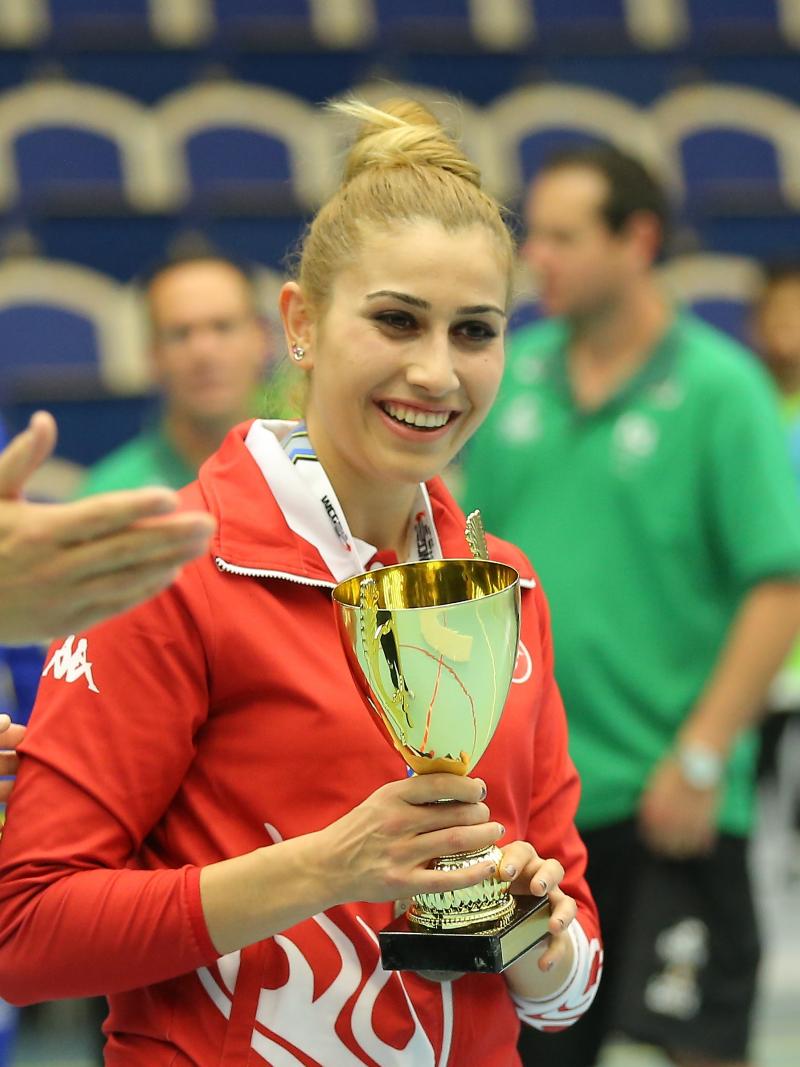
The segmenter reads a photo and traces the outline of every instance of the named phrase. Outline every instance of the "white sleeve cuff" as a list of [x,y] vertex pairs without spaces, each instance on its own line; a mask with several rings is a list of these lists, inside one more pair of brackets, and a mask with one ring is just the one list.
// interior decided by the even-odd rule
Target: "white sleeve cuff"
[[572,940],[574,952],[573,965],[567,978],[558,990],[544,998],[529,998],[511,994],[518,1015],[522,1022],[541,1031],[554,1032],[567,1028],[580,1018],[593,1002],[599,984],[602,971],[603,952],[598,939],[594,938],[590,942],[578,920],[571,923],[567,931]]

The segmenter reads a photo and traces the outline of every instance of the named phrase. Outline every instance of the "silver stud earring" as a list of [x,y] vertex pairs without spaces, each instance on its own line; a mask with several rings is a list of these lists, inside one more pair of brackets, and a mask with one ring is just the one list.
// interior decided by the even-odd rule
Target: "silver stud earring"
[[305,356],[305,349],[297,343],[293,343],[291,347],[291,352],[292,356],[295,361],[299,362],[303,360]]

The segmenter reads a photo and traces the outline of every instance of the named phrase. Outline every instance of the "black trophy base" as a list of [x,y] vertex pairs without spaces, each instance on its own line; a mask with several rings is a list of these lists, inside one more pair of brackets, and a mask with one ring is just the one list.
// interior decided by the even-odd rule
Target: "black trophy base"
[[548,898],[517,897],[514,916],[503,926],[491,925],[444,931],[432,931],[413,926],[404,914],[379,932],[382,965],[385,970],[407,970],[436,973],[437,978],[443,979],[446,971],[455,974],[471,972],[500,973],[548,934],[550,907]]

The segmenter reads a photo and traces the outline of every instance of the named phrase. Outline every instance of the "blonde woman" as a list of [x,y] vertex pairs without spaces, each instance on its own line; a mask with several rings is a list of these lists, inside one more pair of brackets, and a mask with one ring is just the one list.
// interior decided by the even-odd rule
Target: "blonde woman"
[[[412,778],[367,719],[339,646],[330,600],[333,585],[380,562],[466,555],[463,515],[438,477],[486,415],[500,383],[513,246],[497,205],[482,191],[476,170],[427,112],[405,101],[378,109],[352,103],[348,111],[364,120],[340,189],[318,214],[305,238],[297,280],[287,283],[279,298],[290,352],[309,380],[303,424],[252,422],[236,428],[183,495],[187,505],[210,509],[219,525],[210,555],[187,568],[175,586],[144,607],[81,635],[88,675],[44,678],[22,759],[0,858],[0,994],[15,1002],[100,993],[110,996],[106,1062],[114,1067],[176,1065],[488,1065],[514,1065],[519,1021],[556,1030],[577,1019],[594,996],[601,958],[595,908],[583,877],[585,853],[572,821],[580,786],[567,753],[565,718],[555,683],[546,602],[528,561],[515,547],[490,538],[490,555],[519,569],[525,585],[519,666],[499,728],[481,764],[482,779],[435,774]],[[445,984],[381,969],[376,933],[391,920],[395,901],[425,890],[458,888],[498,872],[483,864],[462,873],[430,871],[431,859],[498,842],[503,855],[500,872],[517,893],[551,897],[550,937],[501,975],[469,975]]]

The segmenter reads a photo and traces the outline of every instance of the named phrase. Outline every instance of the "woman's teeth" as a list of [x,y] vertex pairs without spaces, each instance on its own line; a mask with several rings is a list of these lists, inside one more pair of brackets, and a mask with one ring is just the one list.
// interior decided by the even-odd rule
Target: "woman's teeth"
[[443,427],[451,417],[451,412],[426,412],[391,403],[384,403],[380,406],[389,415],[396,420],[405,424],[419,428],[430,429]]

